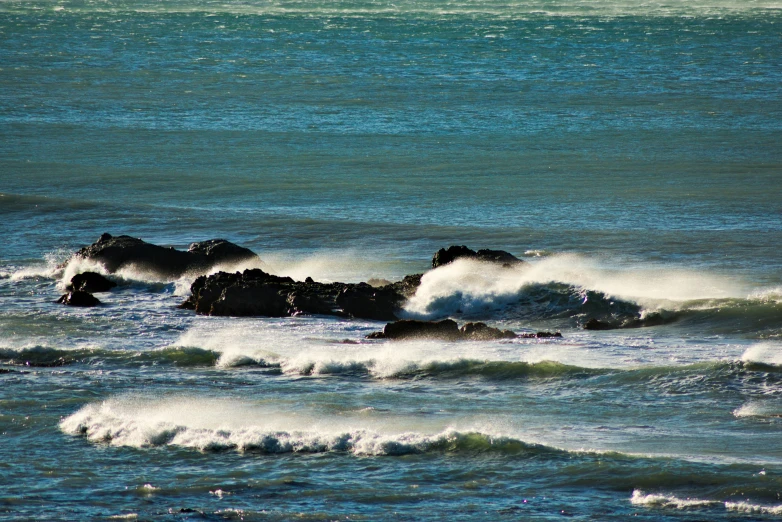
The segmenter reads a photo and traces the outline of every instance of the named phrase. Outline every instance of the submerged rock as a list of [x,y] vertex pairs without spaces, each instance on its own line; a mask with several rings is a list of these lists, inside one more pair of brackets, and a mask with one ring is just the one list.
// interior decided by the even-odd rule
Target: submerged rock
[[471,322],[466,324],[459,328],[456,322],[450,319],[439,321],[402,320],[386,324],[382,332],[374,332],[366,336],[371,339],[389,339],[393,340],[408,339],[433,339],[449,341],[482,341],[520,338],[538,338],[561,337],[560,333],[545,332],[518,334],[509,330],[502,330],[492,327],[480,322],[475,323]]
[[187,252],[156,245],[125,235],[115,237],[105,232],[95,243],[79,250],[73,256],[100,262],[111,274],[127,266],[153,271],[168,277],[176,278],[191,270],[207,270],[219,264],[245,261],[259,258],[256,254],[250,250],[221,239],[215,239],[191,244]]
[[102,303],[90,293],[82,291],[71,291],[59,298],[56,302],[63,305],[82,307],[88,307],[97,306]]
[[70,291],[81,291],[89,293],[106,292],[117,286],[117,283],[108,279],[99,273],[93,272],[85,272],[73,276],[67,288]]
[[309,278],[303,282],[295,281],[288,277],[281,277],[269,274],[259,269],[250,269],[243,272],[229,273],[223,272],[197,278],[191,286],[191,295],[180,307],[195,310],[198,314],[225,316],[258,316],[279,317],[303,314],[314,314],[380,320],[394,320],[406,299],[412,295],[420,282],[420,275],[408,276],[401,281],[378,287],[374,287],[366,283],[353,284],[316,282]]
[[465,258],[501,264],[510,267],[524,262],[522,260],[505,251],[499,250],[482,249],[477,252],[465,246],[458,246],[454,245],[447,248],[438,250],[434,255],[432,261],[432,268],[436,268],[450,263],[459,258]]

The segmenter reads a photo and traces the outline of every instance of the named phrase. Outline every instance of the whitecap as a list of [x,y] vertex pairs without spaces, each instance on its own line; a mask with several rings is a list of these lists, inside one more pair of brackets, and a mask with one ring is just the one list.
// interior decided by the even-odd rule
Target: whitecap
[[765,364],[767,365],[782,366],[782,344],[767,342],[752,345],[744,351],[740,359],[744,362]]
[[672,495],[654,494],[647,494],[637,489],[633,491],[630,501],[634,505],[641,506],[658,507],[680,509],[718,505],[721,503],[717,501],[689,498],[682,499]]
[[430,318],[462,313],[466,315],[479,314],[496,311],[518,301],[523,292],[532,285],[555,283],[569,285],[575,288],[597,292],[613,298],[632,302],[650,310],[680,308],[687,301],[737,297],[744,298],[747,294],[746,285],[738,278],[666,265],[630,265],[603,257],[591,257],[573,254],[562,254],[550,256],[509,268],[469,259],[460,259],[425,273],[415,294],[404,307],[409,317]]
[[725,507],[727,510],[741,513],[754,514],[759,514],[782,515],[782,505],[770,506],[749,503],[747,502],[725,502]]

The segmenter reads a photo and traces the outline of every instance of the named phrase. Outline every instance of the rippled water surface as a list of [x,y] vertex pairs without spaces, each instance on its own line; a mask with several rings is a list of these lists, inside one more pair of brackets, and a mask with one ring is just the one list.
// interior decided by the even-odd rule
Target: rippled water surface
[[[0,1],[0,514],[8,520],[159,519],[575,520],[771,520],[782,516],[782,87],[779,2],[480,1],[324,2],[100,1]],[[301,280],[356,282],[426,272],[417,293],[405,304],[404,317],[482,322],[519,332],[560,331],[563,338],[468,342],[368,340],[384,323],[323,317],[217,318],[178,309],[197,273],[174,280],[130,267],[110,276],[120,284],[96,308],[78,309],[54,304],[73,274],[106,268],[69,257],[107,231],[181,249],[198,240],[223,237],[258,252],[263,270]],[[508,250],[526,262],[510,269],[464,260],[430,271],[432,253],[451,244]],[[659,326],[608,331],[582,330],[589,318],[658,318]]]

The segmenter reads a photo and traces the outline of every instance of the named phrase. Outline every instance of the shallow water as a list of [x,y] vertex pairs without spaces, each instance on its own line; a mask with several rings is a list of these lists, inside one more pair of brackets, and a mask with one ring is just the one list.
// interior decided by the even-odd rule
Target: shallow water
[[[776,2],[427,2],[371,2],[45,1],[0,3],[0,180],[0,518],[15,520],[106,519],[472,519],[685,520],[777,519],[782,513],[782,197],[780,4]],[[59,265],[105,231],[184,249],[191,242],[221,236],[259,252],[262,269],[301,280],[356,282],[425,272],[436,249],[455,244],[507,250],[527,261],[515,270],[462,261],[429,272],[405,309],[406,317],[484,321],[519,332],[562,331],[563,339],[520,339],[498,342],[388,342],[364,338],[383,323],[322,317],[214,319],[178,309],[197,273],[173,281],[131,267],[111,276],[121,284],[95,309],[72,309],[53,304],[73,273],[104,268],[82,261]],[[602,332],[581,330],[586,318],[637,316],[663,317],[662,326]]]

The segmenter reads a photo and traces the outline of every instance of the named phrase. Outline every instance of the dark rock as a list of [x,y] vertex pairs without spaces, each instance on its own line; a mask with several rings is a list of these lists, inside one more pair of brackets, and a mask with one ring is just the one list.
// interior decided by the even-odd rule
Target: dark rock
[[383,338],[390,339],[399,339],[422,338],[449,340],[459,340],[463,338],[456,322],[449,319],[440,321],[434,322],[430,321],[408,320],[402,320],[386,324],[383,333]]
[[401,281],[393,283],[384,287],[392,290],[402,295],[406,298],[412,297],[416,292],[421,283],[421,281],[423,274],[406,275]]
[[102,303],[91,294],[83,291],[72,291],[65,294],[58,299],[56,303],[64,304],[69,306],[86,307],[90,307],[99,305]]
[[476,252],[465,246],[451,246],[446,249],[439,249],[434,255],[432,261],[432,269],[448,264],[457,259],[463,257],[474,258],[477,254]]
[[397,318],[396,313],[402,306],[404,298],[392,288],[387,287],[375,288],[365,283],[354,285],[346,285],[336,298],[336,305],[346,313],[354,317],[377,320],[393,320]]
[[376,288],[365,283],[353,284],[316,282],[309,278],[303,282],[298,282],[288,277],[280,277],[269,274],[259,269],[253,269],[231,274],[223,272],[197,278],[191,286],[191,296],[179,307],[195,310],[198,314],[241,316],[268,316],[277,317],[304,314],[316,314],[379,320],[395,320],[404,302],[420,283],[420,276],[410,276],[402,281]]
[[334,304],[325,296],[318,293],[315,289],[302,286],[287,295],[287,309],[290,315],[308,314],[325,315],[335,315]]
[[450,263],[459,258],[465,258],[501,264],[508,267],[523,263],[524,262],[506,251],[498,250],[482,249],[477,252],[463,245],[461,246],[451,246],[446,249],[440,249],[434,255],[432,261],[432,268],[436,268]]
[[223,239],[214,239],[205,241],[192,243],[189,247],[188,252],[195,255],[200,255],[208,259],[211,266],[222,263],[232,263],[239,262],[258,257],[255,253],[248,249],[232,243]]
[[73,276],[67,289],[70,291],[81,291],[91,293],[102,292],[106,292],[117,286],[118,284],[95,272],[85,272]]
[[583,327],[586,330],[609,330],[619,328],[619,326],[614,325],[610,323],[602,321],[592,318],[585,323]]
[[484,323],[480,322],[470,322],[462,326],[460,330],[463,338],[467,340],[487,340],[510,339],[518,337],[515,333],[509,330],[502,330],[488,326]]
[[374,332],[367,335],[367,339],[399,339],[422,338],[456,341],[464,340],[481,341],[521,338],[561,338],[561,333],[542,332],[522,334],[518,335],[510,330],[502,330],[492,327],[480,322],[475,323],[471,322],[466,324],[459,328],[453,320],[448,319],[438,322],[411,320],[402,320],[386,324],[382,332]]
[[251,316],[282,317],[291,315],[288,311],[288,305],[287,296],[281,293],[279,285],[267,284],[263,285],[235,285],[224,289],[219,298],[212,303],[208,315],[229,316]]
[[535,333],[526,333],[518,335],[518,337],[525,338],[561,338],[562,336],[560,332],[541,332],[543,331]]
[[115,237],[105,232],[95,243],[79,250],[73,256],[94,260],[101,263],[111,273],[130,265],[143,269],[151,270],[167,277],[176,278],[191,270],[207,270],[221,263],[234,262],[257,258],[252,251],[221,239],[216,239],[192,244],[187,252],[147,243],[140,239],[124,235]]
[[482,261],[488,261],[500,264],[504,266],[509,267],[523,263],[523,261],[515,256],[505,251],[499,250],[481,249],[476,252],[477,258]]

